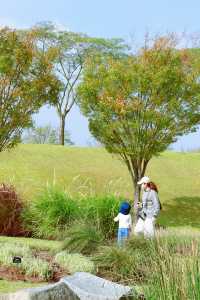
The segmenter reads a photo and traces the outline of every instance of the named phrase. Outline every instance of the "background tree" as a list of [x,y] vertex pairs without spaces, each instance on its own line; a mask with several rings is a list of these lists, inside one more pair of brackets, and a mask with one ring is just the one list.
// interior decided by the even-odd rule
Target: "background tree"
[[79,95],[79,102],[82,112],[89,120],[89,127],[92,134],[98,141],[104,145],[107,150],[120,156],[127,166],[132,179],[134,190],[134,204],[136,209],[140,191],[137,182],[145,173],[148,164],[152,156],[156,155],[163,151],[172,143],[176,141],[177,137],[195,130],[196,126],[200,120],[200,96],[199,73],[199,63],[194,69],[192,60],[186,49],[176,49],[175,39],[171,36],[157,38],[152,42],[146,43],[144,47],[136,54],[125,58],[117,59],[108,56],[104,57],[99,56],[94,59],[89,59],[83,75],[83,80],[78,89]]
[[[58,144],[60,143],[59,138],[59,128],[54,128],[49,124],[50,125],[42,126],[35,126],[29,129],[28,129],[23,138],[23,142],[25,143],[40,144]],[[65,130],[65,145],[73,145],[73,143],[71,140],[69,132]]]
[[108,52],[119,53],[125,47],[120,39],[113,39],[109,40],[97,38],[91,38],[83,34],[79,34],[67,31],[60,31],[55,28],[57,27],[50,23],[41,23],[36,26],[35,29],[38,35],[38,43],[43,50],[50,49],[57,49],[57,58],[54,65],[54,71],[56,75],[62,83],[62,88],[57,98],[55,98],[53,103],[56,108],[60,121],[60,144],[64,146],[65,134],[65,128],[66,118],[77,100],[76,88],[81,76],[85,61],[88,56],[92,56],[97,51],[103,53],[110,53]]
[[52,53],[40,53],[35,46],[35,36],[33,31],[23,35],[13,30],[6,28],[0,29],[0,151],[13,146],[20,141],[20,137],[23,129],[31,125],[31,115],[36,112],[40,108],[42,104],[56,97],[59,89],[59,83],[52,72],[51,58],[53,59]]

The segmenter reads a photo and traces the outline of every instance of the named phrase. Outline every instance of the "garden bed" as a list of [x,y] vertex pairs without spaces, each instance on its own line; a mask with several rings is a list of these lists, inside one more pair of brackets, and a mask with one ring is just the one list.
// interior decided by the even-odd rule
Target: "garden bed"
[[[33,283],[39,282],[44,282],[44,279],[36,276],[33,276],[25,274],[21,268],[17,266],[0,266],[0,280],[22,281],[27,281]],[[63,269],[58,263],[54,262],[54,260],[53,256],[48,253],[50,252],[44,251],[37,251],[39,252],[35,252],[35,257],[48,262],[50,267],[52,271],[51,277],[48,278],[47,282],[55,282],[59,281],[62,277],[70,274],[70,273]]]
[[[29,282],[31,287],[34,284],[51,283],[58,282],[63,277],[71,274],[77,271],[84,271],[89,272],[94,269],[94,264],[89,258],[77,253],[70,253],[62,249],[62,244],[56,241],[50,241],[25,238],[14,238],[0,237],[0,291],[1,289],[1,283],[10,282],[25,282],[25,288]],[[14,256],[18,256],[21,257],[21,263],[13,263]]]

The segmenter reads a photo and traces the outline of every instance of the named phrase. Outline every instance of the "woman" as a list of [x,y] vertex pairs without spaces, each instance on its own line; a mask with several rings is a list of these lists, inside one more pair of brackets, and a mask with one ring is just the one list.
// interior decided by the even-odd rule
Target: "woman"
[[143,193],[142,198],[142,208],[139,212],[138,216],[138,220],[135,227],[134,231],[136,235],[143,233],[145,237],[153,237],[155,234],[155,222],[160,210],[160,202],[158,196],[158,190],[156,186],[153,182],[150,181],[149,177],[145,176],[139,182],[138,180],[138,184],[142,186]]

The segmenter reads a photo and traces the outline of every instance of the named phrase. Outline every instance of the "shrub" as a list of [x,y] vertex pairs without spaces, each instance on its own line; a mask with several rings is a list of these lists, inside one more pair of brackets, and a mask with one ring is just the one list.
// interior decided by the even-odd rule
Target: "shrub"
[[84,206],[82,210],[84,214],[86,220],[89,222],[95,223],[97,229],[102,232],[103,236],[107,239],[113,238],[115,234],[116,230],[116,225],[114,221],[113,220],[117,213],[118,213],[119,207],[120,199],[112,195],[107,195],[103,196],[95,196],[84,199],[81,201],[81,205]]
[[71,273],[80,272],[87,272],[94,273],[95,269],[94,263],[88,258],[80,254],[69,254],[68,252],[64,251],[62,251],[55,256],[55,261],[62,267]]
[[56,238],[62,235],[62,233],[76,218],[80,217],[80,209],[78,205],[78,202],[73,199],[63,191],[61,191],[54,187],[50,187],[52,188],[48,188],[31,203],[24,211],[23,215],[24,221],[26,225],[33,233],[34,237],[49,238]]
[[76,252],[84,254],[90,254],[95,251],[100,244],[103,240],[103,236],[101,232],[100,232],[96,229],[95,225],[91,224],[77,223],[71,227],[67,233],[68,237],[63,243],[63,250],[67,249],[71,252]]
[[23,228],[21,218],[21,214],[23,207],[21,200],[16,192],[14,187],[9,185],[1,184],[0,187],[0,233],[1,235],[14,236],[23,236],[28,235],[28,231],[27,233]]

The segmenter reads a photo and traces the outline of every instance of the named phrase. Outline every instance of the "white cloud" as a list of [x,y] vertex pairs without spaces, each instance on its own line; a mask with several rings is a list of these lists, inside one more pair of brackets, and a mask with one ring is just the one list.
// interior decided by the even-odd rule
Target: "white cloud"
[[22,23],[20,23],[16,21],[15,20],[8,17],[4,17],[0,16],[0,28],[7,26],[11,28],[19,28],[17,29],[27,28],[28,26]]
[[57,31],[70,31],[70,29],[65,25],[59,22],[55,22],[57,21],[53,22],[53,24],[54,24]]

